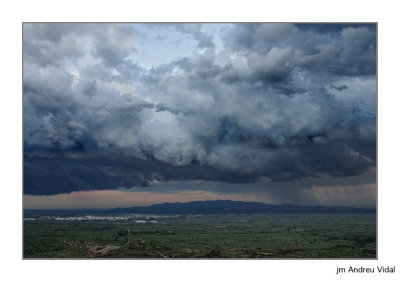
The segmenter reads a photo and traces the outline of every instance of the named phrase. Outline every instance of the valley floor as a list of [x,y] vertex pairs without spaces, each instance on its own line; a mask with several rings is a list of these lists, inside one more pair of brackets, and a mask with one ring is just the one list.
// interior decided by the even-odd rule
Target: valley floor
[[91,221],[74,221],[41,219],[24,221],[23,258],[148,258],[338,258],[376,258],[376,218],[374,213],[320,213],[286,214],[266,213],[264,214],[229,214],[207,215],[196,217],[167,217],[152,223],[148,221],[123,220],[107,221],[103,220]]

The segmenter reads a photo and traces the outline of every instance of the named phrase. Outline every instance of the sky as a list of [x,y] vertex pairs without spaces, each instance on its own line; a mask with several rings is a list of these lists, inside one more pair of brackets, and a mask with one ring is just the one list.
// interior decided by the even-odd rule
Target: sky
[[367,207],[376,206],[376,24],[294,24],[287,23],[217,24],[87,24],[23,23],[23,100],[24,208],[33,209],[60,208],[104,208],[151,205],[157,203],[224,199],[282,204]]

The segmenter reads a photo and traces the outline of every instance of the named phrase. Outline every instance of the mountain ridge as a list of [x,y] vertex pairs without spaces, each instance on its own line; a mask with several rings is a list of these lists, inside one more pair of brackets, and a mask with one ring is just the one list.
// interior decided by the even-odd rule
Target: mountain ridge
[[184,213],[231,213],[274,212],[340,212],[365,211],[372,212],[377,210],[373,208],[336,207],[310,206],[301,206],[289,204],[276,205],[257,202],[231,201],[229,200],[215,200],[213,201],[196,201],[181,203],[181,202],[157,204],[145,207],[136,207],[118,208],[110,210],[116,212],[143,213],[175,213],[179,214]]
[[80,212],[103,213],[115,213],[120,214],[125,213],[148,214],[208,214],[231,213],[257,213],[280,212],[284,213],[307,212],[372,212],[376,212],[375,208],[336,207],[312,206],[301,206],[289,204],[276,205],[257,202],[251,202],[224,200],[215,200],[213,201],[207,201],[177,202],[170,202],[145,206],[105,209],[62,209],[24,210],[25,213],[38,212]]
[[375,208],[336,207],[314,206],[303,206],[288,204],[276,205],[259,202],[251,202],[224,200],[214,200],[212,201],[173,202],[172,202],[143,206],[106,209],[80,209],[34,210],[26,210],[23,212],[81,212],[104,213],[116,213],[120,214],[125,213],[148,214],[207,214],[230,213],[248,213],[281,212],[285,213],[306,212],[376,212]]

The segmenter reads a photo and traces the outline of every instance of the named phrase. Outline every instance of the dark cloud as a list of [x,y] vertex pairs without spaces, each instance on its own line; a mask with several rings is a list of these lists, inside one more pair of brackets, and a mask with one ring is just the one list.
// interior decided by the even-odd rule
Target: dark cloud
[[83,89],[82,89],[84,94],[91,96],[95,95],[97,92],[97,85],[96,80],[92,80],[87,82],[83,85]]
[[159,161],[150,155],[145,159],[141,159],[131,156],[127,156],[125,152],[112,151],[106,152],[81,152],[71,149],[67,152],[56,151],[43,153],[25,151],[24,162],[24,194],[47,195],[73,192],[71,191],[93,190],[94,186],[98,190],[127,187],[140,186],[145,187],[149,186],[149,182],[155,180],[159,181],[182,180],[201,179],[207,181],[213,181],[217,180],[232,183],[245,182],[254,181],[252,176],[222,170],[220,171],[208,166],[199,165],[196,161],[191,164],[177,167]]
[[365,24],[355,23],[338,23],[312,24],[298,23],[300,24],[295,24],[296,28],[307,31],[323,33],[337,33],[341,31],[345,28],[350,28],[348,27],[357,28],[364,27],[370,29],[370,30],[375,32],[376,30],[376,25],[371,23],[370,24],[366,23]]
[[301,27],[290,24],[238,24],[221,27],[221,39],[225,47],[218,51],[212,39],[218,35],[201,32],[201,25],[177,25],[176,29],[196,40],[199,50],[165,64],[146,69],[130,59],[130,54],[136,54],[135,35],[140,26],[118,25],[82,25],[24,24],[24,193],[29,194],[49,194],[66,193],[71,191],[139,186],[148,186],[151,181],[202,180],[236,183],[254,182],[264,177],[274,181],[292,181],[324,175],[335,177],[347,177],[361,174],[376,166],[376,54],[375,29],[365,26],[337,26],[336,31]]
[[258,25],[244,24],[238,24],[233,27],[234,28],[229,28],[224,32],[223,37],[224,42],[226,46],[234,50],[248,49],[252,47],[254,43],[255,30]]
[[329,86],[330,89],[334,89],[340,91],[344,91],[342,90],[348,89],[347,85],[344,85],[346,84],[340,86],[336,86],[332,84],[332,85]]

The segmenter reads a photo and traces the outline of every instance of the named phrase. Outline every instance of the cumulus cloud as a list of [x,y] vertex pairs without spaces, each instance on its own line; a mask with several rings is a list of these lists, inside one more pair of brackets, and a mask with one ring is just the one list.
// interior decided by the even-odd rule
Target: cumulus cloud
[[[136,39],[141,25],[115,24],[24,24],[24,193],[29,194],[55,194],[73,191],[139,186],[148,186],[151,181],[192,180],[196,179],[237,183],[253,182],[265,177],[273,181],[291,181],[326,175],[338,177],[362,174],[376,164],[376,52],[375,29],[367,25],[335,26],[328,28],[287,24],[245,24],[223,25],[216,34],[205,33],[199,24],[177,25],[176,29],[184,36],[188,35],[197,42],[190,56],[175,58],[168,63],[149,69],[141,66]],[[225,48],[215,48],[214,38],[220,38]],[[163,34],[162,25],[157,25],[159,37],[168,38],[170,34]]]
[[35,62],[42,66],[53,65],[64,67],[64,63],[76,63],[76,60],[81,59],[90,53],[101,60],[108,67],[113,67],[121,63],[131,52],[135,52],[136,50],[133,44],[136,33],[135,28],[129,25],[103,24],[84,24],[62,23],[52,23],[50,24],[23,24],[23,33],[24,62]]
[[184,34],[192,35],[193,39],[197,41],[197,47],[202,48],[210,48],[215,47],[212,36],[209,34],[201,31],[201,24],[194,24],[190,23],[192,24],[177,24],[176,26],[176,30]]

